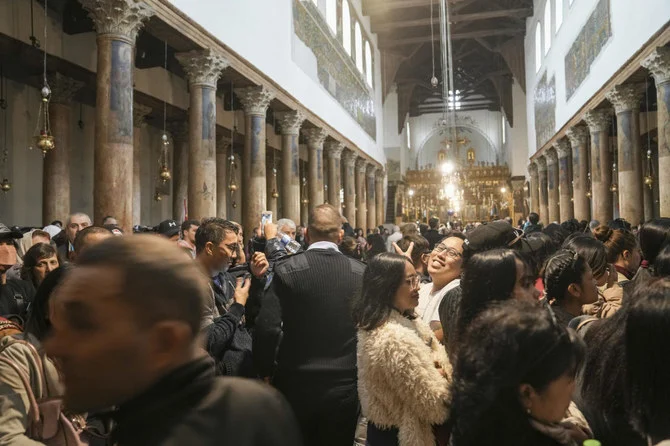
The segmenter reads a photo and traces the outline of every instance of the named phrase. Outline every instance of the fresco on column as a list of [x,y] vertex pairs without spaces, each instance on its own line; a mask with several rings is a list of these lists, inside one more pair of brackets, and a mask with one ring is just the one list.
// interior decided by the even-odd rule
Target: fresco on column
[[601,167],[600,144],[600,132],[592,133],[593,142],[592,149],[592,158],[595,162],[595,167],[591,173],[593,182],[600,182],[602,178],[601,173],[602,172]]
[[558,159],[559,167],[559,183],[564,187],[569,187],[569,168],[568,161],[569,161],[568,157],[564,157]]
[[553,77],[548,83],[546,72],[540,80],[535,90],[534,103],[535,125],[537,149],[539,150],[542,146],[554,136],[555,132],[555,113],[556,103],[555,80]]
[[298,135],[291,135],[291,140],[290,145],[291,149],[291,174],[294,176],[298,176],[299,172],[299,154],[298,139]]
[[[363,73],[358,70],[352,56],[347,53],[338,37],[331,32],[329,26],[317,6],[310,0],[293,0],[293,24],[295,36],[311,51],[316,60],[317,73],[314,73],[312,64],[305,64],[301,58],[296,56],[296,45],[294,41],[293,61],[324,88],[346,111],[372,139],[376,141],[376,121],[374,101],[374,88],[368,85]],[[363,40],[373,41],[363,31]],[[373,71],[375,62],[374,55],[372,59]]]
[[612,35],[609,0],[600,0],[597,4],[594,10],[575,40],[565,57],[566,100],[570,99],[578,88],[590,73],[591,66],[600,53],[602,49],[609,40]]
[[548,181],[545,177],[541,179],[540,184],[541,202],[545,204],[548,203]]
[[662,100],[665,106],[666,111],[665,116],[665,120],[662,124],[663,128],[663,131],[665,135],[664,146],[659,152],[659,156],[670,156],[670,83],[665,83],[665,84],[658,86],[662,93]]
[[618,130],[620,133],[620,149],[622,152],[621,162],[619,164],[619,171],[628,171],[633,170],[633,141],[631,136],[632,112],[628,111],[618,114],[617,118],[618,126]]
[[111,65],[110,88],[110,117],[108,137],[110,142],[132,144],[133,130],[133,115],[132,111],[133,101],[133,92],[132,75],[133,71],[132,58],[132,46],[124,41],[114,40],[111,43]]
[[580,188],[580,160],[581,162],[580,155],[580,146],[578,145],[574,147],[573,146],[572,151],[573,182],[575,188]]
[[208,157],[213,158],[215,157],[215,134],[211,134],[215,129],[216,114],[215,95],[214,90],[206,87],[191,87],[194,88],[201,88],[202,92],[202,127],[201,131],[202,135],[202,140],[212,142],[211,144],[207,144],[208,148]]
[[[252,132],[251,137],[251,156],[252,162],[260,158],[261,135],[265,121],[264,117],[256,115],[253,115],[250,117],[251,121],[251,128]],[[264,171],[261,175],[265,175]]]
[[554,180],[555,175],[557,166],[555,165],[557,164],[551,164],[547,166],[548,188],[550,190],[554,190],[556,187]]

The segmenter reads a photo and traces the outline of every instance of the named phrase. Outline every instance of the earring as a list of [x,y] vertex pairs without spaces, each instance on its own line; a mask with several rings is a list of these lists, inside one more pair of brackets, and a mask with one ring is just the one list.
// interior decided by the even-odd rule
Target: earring
[[526,411],[528,415],[531,415],[531,408],[527,408]]

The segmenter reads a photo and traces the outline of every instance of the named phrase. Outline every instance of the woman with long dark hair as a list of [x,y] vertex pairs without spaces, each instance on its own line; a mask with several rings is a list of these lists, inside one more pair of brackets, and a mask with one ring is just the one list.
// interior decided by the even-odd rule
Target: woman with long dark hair
[[571,320],[582,315],[582,306],[598,301],[598,292],[592,270],[584,258],[574,251],[561,250],[547,260],[545,268],[544,284],[546,300],[550,305],[560,325],[567,328]]
[[625,327],[626,397],[630,407],[629,411],[634,428],[646,438],[649,445],[657,444],[665,440],[670,440],[670,366],[670,344],[666,341],[670,336],[670,277],[650,281],[636,289]]
[[580,445],[591,434],[578,427],[584,425],[581,415],[571,403],[575,375],[581,366],[584,350],[582,342],[574,333],[558,325],[547,310],[530,302],[509,301],[496,304],[485,311],[470,327],[461,346],[455,363],[452,386],[451,417],[448,424],[451,429],[451,441],[453,446],[509,445],[522,446]]
[[495,302],[513,299],[537,302],[540,292],[534,287],[535,275],[533,269],[521,254],[517,251],[509,249],[495,249],[473,255],[465,264],[463,276],[461,280],[462,295],[455,332],[448,328],[447,347],[450,356],[456,353],[460,340],[473,320],[490,305]]
[[28,250],[24,256],[24,262],[21,268],[21,279],[30,281],[36,289],[42,282],[48,274],[52,272],[60,266],[56,251],[52,245],[45,243],[39,243],[34,245]]
[[362,294],[354,297],[352,311],[354,321],[358,329],[358,388],[363,414],[368,420],[367,445],[372,446],[435,446],[434,426],[444,422],[448,413],[448,378],[451,371],[449,362],[445,352],[431,330],[414,312],[418,304],[419,277],[409,259],[399,254],[382,253],[369,260],[363,279]]

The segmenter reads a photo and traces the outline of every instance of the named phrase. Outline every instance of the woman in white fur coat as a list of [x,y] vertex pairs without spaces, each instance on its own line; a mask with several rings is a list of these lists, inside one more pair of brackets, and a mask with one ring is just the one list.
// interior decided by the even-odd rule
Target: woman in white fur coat
[[353,299],[353,316],[358,329],[358,390],[364,416],[368,419],[367,441],[369,446],[435,446],[436,441],[432,426],[443,424],[448,415],[451,368],[445,350],[435,337],[432,331],[414,312],[418,304],[419,278],[412,264],[406,257],[397,254],[383,253],[370,260],[364,276],[361,295]]

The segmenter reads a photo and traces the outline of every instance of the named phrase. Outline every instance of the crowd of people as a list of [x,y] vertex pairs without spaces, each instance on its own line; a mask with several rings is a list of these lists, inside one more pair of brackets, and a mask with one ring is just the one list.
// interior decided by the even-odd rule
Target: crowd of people
[[133,234],[123,234],[112,215],[95,225],[87,214],[76,213],[42,228],[0,227],[0,445],[72,444],[107,445],[373,446],[588,445],[670,445],[670,287],[670,218],[657,218],[635,227],[622,220],[541,224],[535,212],[515,225],[508,219],[466,225],[432,219],[364,230],[352,227],[335,207],[326,204],[314,207],[305,228],[286,218],[260,225],[246,238],[239,223],[219,218],[162,222],[153,228],[136,227]]

